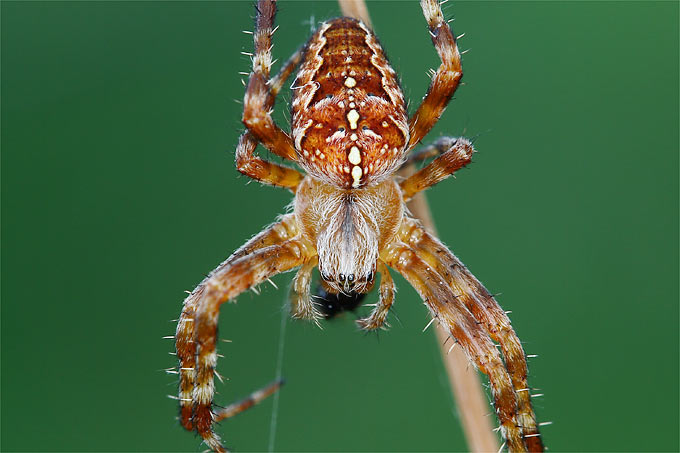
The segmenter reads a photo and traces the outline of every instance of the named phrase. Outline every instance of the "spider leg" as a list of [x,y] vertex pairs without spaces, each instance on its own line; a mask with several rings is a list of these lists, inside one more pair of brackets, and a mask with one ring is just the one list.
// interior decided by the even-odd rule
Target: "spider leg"
[[259,249],[269,246],[281,243],[298,235],[298,230],[294,214],[287,214],[280,217],[280,220],[269,226],[248,241],[238,249],[221,265],[215,270],[219,270],[226,263],[250,254]]
[[287,80],[295,69],[301,62],[304,51],[304,46],[299,47],[283,65],[277,74],[269,80],[268,84],[271,95],[275,97],[277,96],[286,80]]
[[[296,152],[291,137],[275,124],[271,116],[275,93],[270,90],[269,78],[272,61],[271,49],[272,45],[273,23],[276,10],[276,4],[274,0],[258,0],[257,5],[256,25],[254,35],[255,53],[253,57],[253,71],[250,75],[244,99],[243,123],[256,138],[270,151],[286,159],[297,160]],[[284,70],[292,71],[295,66],[293,63],[292,67],[284,66]],[[274,86],[279,86],[282,82],[275,78]]]
[[[182,312],[179,319],[176,332],[176,348],[179,361],[180,389],[179,387],[180,419],[182,426],[188,430],[194,430],[192,418],[193,412],[193,405],[192,394],[195,383],[196,345],[194,340],[196,309],[199,298],[195,293],[200,290],[207,279],[185,299]],[[218,272],[237,259],[247,256],[255,251],[272,245],[281,243],[295,236],[298,232],[293,214],[283,215],[280,221],[275,223],[256,235],[224,261],[213,273]]]
[[[255,155],[254,152],[259,141],[251,132],[246,132],[240,137],[236,152],[236,165],[239,172],[263,183],[286,188],[294,192],[298,184],[304,177],[300,172],[292,168],[267,161]],[[278,74],[267,82],[269,94],[266,98],[265,103],[266,110],[269,111],[273,108],[274,102],[284,83],[301,61],[304,49],[300,47],[283,65]],[[253,71],[269,76],[271,61],[271,55],[269,49],[271,45],[271,24],[268,32],[255,34],[255,43],[256,49],[263,49],[263,46],[268,46],[265,51],[259,52],[253,62]]]
[[252,407],[274,393],[283,385],[284,381],[281,379],[273,382],[265,387],[254,392],[250,395],[240,401],[233,403],[226,407],[220,410],[214,414],[214,422],[218,422],[236,415]]
[[178,323],[175,336],[176,342],[175,346],[179,364],[178,372],[180,377],[179,390],[180,422],[185,429],[192,431],[194,428],[192,417],[193,413],[193,404],[192,395],[195,382],[196,352],[196,345],[193,340],[194,332],[194,324],[196,313],[196,305],[197,301],[193,293],[184,300],[183,308]]
[[360,328],[367,330],[374,330],[383,327],[389,311],[393,303],[396,290],[393,280],[386,265],[382,261],[378,261],[377,269],[380,274],[380,283],[379,290],[380,294],[378,302],[370,315],[366,318],[359,319],[356,321]]
[[294,193],[297,189],[300,182],[304,179],[304,175],[295,169],[274,163],[261,158],[255,155],[254,152],[259,142],[252,133],[248,131],[243,133],[239,139],[236,151],[236,166],[238,171],[243,174],[258,181],[263,183],[288,189]]
[[403,275],[421,296],[433,317],[448,330],[455,340],[459,343],[470,360],[478,366],[480,370],[488,376],[492,391],[497,415],[501,424],[500,429],[510,451],[527,451],[518,419],[517,397],[509,374],[492,340],[469,311],[440,274],[421,258],[417,252],[403,243],[396,242],[387,247],[381,254],[381,258],[388,265]]
[[432,41],[438,53],[442,63],[433,75],[428,91],[414,115],[409,121],[410,137],[408,148],[411,148],[421,141],[434,125],[442,114],[456,89],[462,76],[461,57],[457,47],[456,40],[448,24],[444,19],[438,0],[421,0],[421,7],[428,25]]
[[291,314],[293,318],[300,319],[310,320],[314,322],[320,327],[319,321],[322,317],[313,300],[310,289],[313,269],[317,266],[318,260],[314,258],[303,265],[298,271],[293,281],[290,298],[291,304]]
[[195,384],[192,395],[194,405],[193,420],[194,426],[209,447],[216,451],[225,451],[218,436],[211,428],[215,418],[211,408],[214,391],[214,375],[217,358],[216,350],[217,326],[220,305],[253,286],[277,274],[291,269],[302,264],[307,257],[309,246],[297,240],[293,239],[280,244],[261,249],[246,257],[238,259],[212,275],[201,287],[198,293],[200,297],[197,305],[194,338],[197,348],[197,356],[195,374]]
[[404,161],[399,170],[400,172],[406,167],[412,164],[422,162],[429,159],[438,157],[448,150],[456,142],[457,138],[455,137],[443,136],[429,144],[421,147],[411,153],[408,157],[406,161]]
[[512,379],[518,403],[518,421],[523,430],[524,437],[529,451],[544,451],[531,401],[531,397],[527,380],[528,370],[524,351],[506,313],[487,290],[443,244],[427,232],[415,221],[409,219],[402,228],[402,237],[428,265],[432,266],[435,270],[459,296],[458,300],[462,301],[475,318],[481,322],[493,340],[499,344],[503,353],[507,369]]
[[284,219],[254,238],[217,268],[186,298],[177,328],[176,339],[177,354],[180,361],[180,419],[183,426],[190,430],[196,429],[210,448],[216,451],[225,451],[218,436],[211,429],[216,416],[212,411],[212,401],[214,390],[213,378],[217,359],[215,349],[217,337],[217,322],[220,305],[253,286],[275,275],[300,265],[313,253],[309,245],[301,241],[287,237],[296,232],[294,225],[285,225],[289,219]]
[[400,183],[400,186],[403,193],[404,200],[409,200],[417,193],[426,189],[440,182],[452,174],[459,169],[471,162],[472,155],[475,151],[472,145],[467,139],[461,138],[445,138],[450,142],[448,150],[438,157],[434,159],[431,163],[418,171]]

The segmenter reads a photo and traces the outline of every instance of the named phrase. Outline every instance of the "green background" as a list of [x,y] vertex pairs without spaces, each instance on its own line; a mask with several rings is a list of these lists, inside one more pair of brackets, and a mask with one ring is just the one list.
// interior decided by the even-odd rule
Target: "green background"
[[[285,209],[291,198],[285,191],[250,184],[234,170],[233,151],[240,129],[241,72],[250,64],[238,51],[250,51],[253,7],[247,2],[4,2],[2,12],[2,450],[202,451],[201,442],[176,422],[175,380],[161,370],[174,365],[170,339],[185,290],[190,289],[220,261]],[[550,450],[678,450],[678,4],[674,2],[450,2],[444,10],[463,39],[465,82],[428,141],[442,134],[478,136],[475,164],[428,192],[441,237],[501,301],[530,355],[530,384],[546,395],[535,402],[540,420],[555,422],[542,430]],[[377,337],[357,332],[351,315],[325,325],[323,332],[305,322],[287,324],[282,371],[289,381],[280,395],[276,450],[464,450],[465,445],[432,332],[421,333],[429,317],[414,291],[400,278],[391,331]],[[275,278],[281,291],[265,285],[261,296],[249,292],[222,310],[221,335],[234,343],[222,343],[219,369],[230,381],[218,387],[217,401],[225,404],[274,378],[281,318],[290,275]],[[370,3],[374,24],[414,109],[428,85],[427,69],[439,65],[417,2]],[[280,2],[274,57],[284,59],[308,36],[311,24],[339,14],[335,2]],[[229,445],[242,452],[268,448],[272,400],[218,427]],[[286,125],[285,104],[280,101],[278,119]]]

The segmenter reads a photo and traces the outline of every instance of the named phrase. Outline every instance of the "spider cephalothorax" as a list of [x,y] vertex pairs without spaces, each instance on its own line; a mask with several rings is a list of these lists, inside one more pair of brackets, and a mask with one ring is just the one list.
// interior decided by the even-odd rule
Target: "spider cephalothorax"
[[[353,309],[380,275],[379,300],[369,317],[356,321],[363,330],[383,328],[396,291],[388,267],[400,272],[419,293],[431,313],[463,349],[472,363],[489,377],[501,433],[511,451],[544,450],[531,404],[524,352],[505,312],[466,267],[442,244],[409,215],[403,204],[417,193],[437,183],[470,162],[474,149],[467,139],[443,137],[419,154],[411,152],[438,120],[463,76],[457,44],[436,0],[420,0],[432,40],[442,61],[418,110],[409,118],[397,77],[372,31],[362,22],[345,17],[324,22],[305,45],[288,60],[277,75],[270,77],[272,40],[275,0],[258,0],[253,65],[244,100],[243,122],[248,130],[241,136],[236,153],[237,170],[259,181],[291,190],[295,195],[294,210],[250,240],[209,275],[185,300],[176,335],[180,382],[180,420],[185,429],[196,430],[212,450],[225,451],[212,423],[241,412],[276,390],[278,382],[237,403],[214,413],[213,404],[218,316],[220,305],[273,275],[299,267],[291,291],[291,315],[316,322],[343,309]],[[292,132],[287,134],[274,123],[270,114],[283,82],[300,66],[292,90]],[[394,177],[405,160],[432,155],[437,155],[431,163],[404,180]],[[253,153],[258,144],[302,167],[306,173],[261,159]],[[318,268],[326,305],[316,305],[310,291],[313,269]],[[332,301],[332,294],[344,295]]]

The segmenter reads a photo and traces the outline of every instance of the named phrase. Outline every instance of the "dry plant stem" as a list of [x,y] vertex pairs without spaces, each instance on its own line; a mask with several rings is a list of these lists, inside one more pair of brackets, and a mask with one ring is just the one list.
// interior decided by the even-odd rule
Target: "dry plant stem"
[[[449,335],[441,326],[437,326],[436,332],[446,370],[448,374],[452,392],[455,398],[469,449],[475,452],[498,451],[499,447],[498,441],[492,430],[491,419],[488,415],[491,411],[475,368],[470,366],[467,358],[461,348],[455,348],[449,353],[450,344],[444,344]],[[435,234],[435,229],[425,195],[421,192],[415,195],[408,205],[412,214],[421,221],[428,230]],[[338,0],[343,15],[356,18],[371,26],[370,16],[364,0]],[[409,176],[415,172],[415,166],[410,165],[403,172],[403,176]]]
[[[477,372],[473,366],[469,366],[469,362],[461,348],[453,348],[449,353],[449,349],[454,344],[447,340],[449,333],[438,324],[435,330],[451,388],[462,421],[463,429],[469,449],[474,452],[494,452],[499,450],[498,441],[492,430],[491,418],[488,414],[492,412],[483,389]],[[435,234],[435,228],[430,210],[424,192],[415,195],[407,205],[413,216],[422,222],[426,229]],[[412,174],[415,170],[415,166],[411,165],[403,171],[405,176]]]
[[364,0],[338,0],[343,17],[344,16],[348,17],[352,17],[360,20],[372,29],[372,25],[367,7]]

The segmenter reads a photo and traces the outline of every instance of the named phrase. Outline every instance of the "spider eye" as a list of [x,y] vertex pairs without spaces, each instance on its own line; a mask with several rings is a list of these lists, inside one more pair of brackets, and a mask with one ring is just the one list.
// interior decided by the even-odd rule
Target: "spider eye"
[[345,131],[345,127],[342,126],[338,128],[338,131],[343,132]]
[[331,94],[327,94],[326,97],[326,99],[330,99],[334,96]]
[[369,129],[367,125],[366,127],[365,124],[362,128],[362,130],[366,131],[367,130]]
[[340,282],[344,282],[346,278],[344,274],[342,273],[340,273],[338,277],[338,278]]
[[347,277],[348,282],[352,283],[353,282],[355,278],[354,274],[349,274]]

